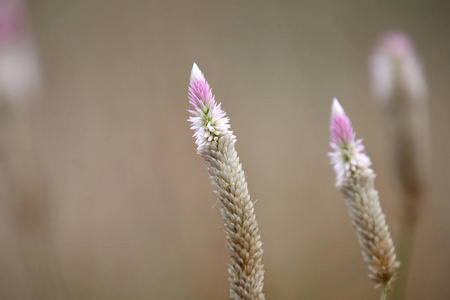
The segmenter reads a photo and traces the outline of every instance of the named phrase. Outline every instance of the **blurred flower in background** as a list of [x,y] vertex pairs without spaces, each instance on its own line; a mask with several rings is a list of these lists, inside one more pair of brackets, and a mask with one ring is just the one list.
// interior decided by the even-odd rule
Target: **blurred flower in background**
[[400,271],[398,288],[394,291],[394,300],[404,300],[404,292],[407,280],[408,268],[413,246],[416,224],[421,211],[430,179],[430,135],[428,125],[428,115],[427,86],[422,68],[413,45],[407,34],[397,31],[392,31],[382,36],[371,57],[370,66],[372,81],[373,93],[381,109],[388,142],[392,168],[398,187],[398,195],[402,203],[401,211],[402,225],[398,246],[400,262],[402,260],[402,267]]
[[402,190],[405,203],[404,216],[408,222],[413,222],[417,217],[420,201],[428,180],[429,158],[429,143],[427,95],[427,87],[421,65],[417,57],[411,41],[404,33],[394,31],[388,33],[381,38],[371,58],[371,69],[373,93],[377,99],[383,115],[391,152],[391,159],[398,182]]
[[409,38],[403,33],[399,31],[392,31],[384,35],[380,40],[374,51],[371,61],[372,82],[373,92],[377,98],[383,101],[393,101],[393,98],[396,97],[395,93],[400,92],[404,93],[407,98],[411,100],[422,100],[426,97],[427,89],[423,74],[422,67],[417,57],[413,46]]
[[45,173],[37,149],[37,136],[35,131],[33,105],[29,105],[31,101],[39,96],[41,88],[41,79],[40,64],[36,44],[33,37],[32,27],[25,2],[18,0],[2,0],[0,4],[0,97],[1,101],[0,112],[0,168],[2,183],[9,194],[6,198],[8,205],[2,207],[5,213],[12,216],[12,225],[18,237],[17,251],[25,268],[27,283],[30,287],[33,299],[63,299],[66,294],[59,271],[52,239],[49,221],[50,217],[49,193]]
[[20,0],[3,0],[0,4],[0,95],[9,101],[16,102],[21,102],[32,97],[38,92],[41,80],[40,75],[40,69],[36,46],[34,41],[28,14],[25,3]]

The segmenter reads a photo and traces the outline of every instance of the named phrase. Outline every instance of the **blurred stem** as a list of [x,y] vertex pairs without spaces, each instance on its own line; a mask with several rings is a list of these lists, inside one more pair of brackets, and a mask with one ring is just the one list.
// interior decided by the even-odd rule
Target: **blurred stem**
[[401,263],[401,267],[399,269],[398,277],[396,287],[393,291],[393,300],[403,300],[406,291],[408,275],[409,271],[410,259],[411,258],[414,238],[415,226],[415,222],[404,222],[401,232],[399,240],[398,251],[399,259]]
[[4,106],[0,108],[0,166],[0,172],[4,173],[2,177],[10,191],[12,200],[10,204],[11,212],[16,223],[20,242],[19,247],[29,278],[33,294],[33,299],[71,299],[62,277],[53,245],[51,240],[50,211],[47,187],[44,174],[36,152],[36,143],[33,128],[32,110],[28,107],[13,108]]
[[387,296],[388,284],[387,282],[384,282],[383,285],[381,299],[379,300],[386,300]]

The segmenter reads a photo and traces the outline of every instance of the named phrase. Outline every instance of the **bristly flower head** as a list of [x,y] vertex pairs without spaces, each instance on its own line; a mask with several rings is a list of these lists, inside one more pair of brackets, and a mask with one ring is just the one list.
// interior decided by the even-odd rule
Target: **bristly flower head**
[[199,150],[208,145],[212,140],[231,132],[229,131],[230,125],[228,124],[229,119],[221,108],[221,104],[216,102],[209,85],[204,76],[196,64],[195,62],[191,72],[189,90],[189,102],[194,108],[194,110],[188,110],[191,114],[188,120],[192,124],[191,129],[195,131],[194,135]]
[[427,92],[427,88],[421,65],[416,55],[414,47],[407,35],[398,31],[391,31],[386,34],[380,39],[371,58],[371,67],[373,91],[378,98],[384,101],[391,99],[396,89],[400,89],[404,92],[408,93],[411,99],[423,99]]
[[379,285],[389,287],[400,264],[396,260],[395,248],[389,232],[379,199],[378,193],[374,186],[375,172],[370,168],[371,164],[370,158],[365,153],[361,140],[355,140],[355,134],[352,128],[351,123],[338,101],[334,98],[332,107],[331,122],[331,140],[330,144],[335,152],[330,153],[331,161],[336,172],[336,186],[344,195],[353,224],[356,228],[359,243],[362,248],[363,257],[370,271],[369,277]]
[[191,74],[189,89],[189,100],[194,109],[188,111],[192,114],[188,120],[191,124],[196,140],[198,154],[203,158],[207,166],[210,176],[220,207],[222,217],[225,222],[225,230],[231,257],[229,269],[230,299],[241,300],[264,300],[265,296],[263,292],[264,266],[262,262],[263,250],[254,208],[252,201],[248,192],[246,178],[235,147],[236,138],[230,130],[229,120],[219,104],[215,100],[210,87],[198,66],[194,63]]
[[330,145],[335,152],[329,153],[330,158],[337,176],[337,185],[341,185],[346,176],[346,172],[354,172],[358,169],[370,170],[369,168],[371,164],[370,158],[365,154],[365,150],[361,139],[357,140],[355,138],[355,134],[352,128],[350,120],[336,98],[333,99],[330,127],[331,138]]

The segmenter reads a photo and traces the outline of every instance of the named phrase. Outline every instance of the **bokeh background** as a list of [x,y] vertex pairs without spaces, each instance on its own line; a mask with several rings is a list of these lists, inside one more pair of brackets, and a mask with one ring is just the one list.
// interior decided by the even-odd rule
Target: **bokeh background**
[[[265,290],[267,299],[378,299],[380,294],[369,279],[342,195],[334,188],[334,175],[327,156],[331,99],[337,96],[352,120],[357,133],[364,141],[377,175],[377,185],[394,241],[398,240],[401,208],[380,113],[370,91],[368,57],[381,34],[393,29],[403,30],[411,37],[422,62],[428,83],[432,155],[431,185],[417,231],[407,291],[407,299],[450,299],[450,186],[449,181],[450,115],[450,6],[448,1],[409,1],[404,3],[388,1],[197,1],[35,0],[28,3],[42,67],[43,81],[41,96],[30,103],[34,158],[40,169],[39,177],[46,190],[45,197],[25,204],[26,217],[40,216],[27,225],[14,213],[15,198],[3,191],[0,207],[0,299],[228,299],[227,264],[229,260],[223,224],[205,165],[198,155],[187,120],[189,74],[194,61],[199,65],[231,120],[232,129],[238,137],[237,149],[248,177],[250,193],[257,202],[256,208],[264,245],[266,273]],[[23,258],[32,252],[35,260],[49,260],[42,274]],[[25,227],[37,228],[44,239],[23,237],[31,235]],[[7,118],[21,119],[8,109]],[[8,190],[7,174],[0,185]]]

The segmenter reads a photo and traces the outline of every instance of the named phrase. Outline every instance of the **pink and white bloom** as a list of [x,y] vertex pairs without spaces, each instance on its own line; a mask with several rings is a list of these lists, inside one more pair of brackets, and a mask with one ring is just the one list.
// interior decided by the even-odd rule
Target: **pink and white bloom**
[[40,66],[35,43],[33,37],[25,3],[20,0],[2,0],[0,3],[0,96],[16,104],[27,100],[36,95],[40,88]]
[[375,172],[370,168],[371,164],[370,158],[366,154],[361,140],[356,140],[350,120],[337,100],[333,99],[330,130],[332,135],[330,144],[334,151],[329,154],[336,173],[336,187],[343,193],[353,224],[357,230],[357,237],[362,250],[363,258],[370,271],[369,277],[379,285],[383,285],[385,291],[389,288],[400,264],[396,259],[395,248],[386,223],[386,218],[381,208],[378,192],[375,188]]
[[225,228],[231,259],[229,266],[230,299],[245,299],[264,300],[265,296],[263,291],[264,281],[264,266],[262,262],[263,250],[254,208],[254,203],[251,199],[247,186],[246,178],[235,147],[237,139],[230,130],[229,120],[219,103],[217,103],[209,85],[195,62],[191,73],[189,89],[189,100],[194,109],[189,111],[192,116],[187,120],[191,123],[196,141],[198,154],[203,158],[207,166],[212,184],[219,202],[221,214],[225,224]]
[[332,107],[330,131],[331,137],[330,145],[334,152],[329,153],[330,158],[337,176],[337,186],[342,185],[346,179],[351,177],[351,174],[359,170],[364,171],[373,172],[370,168],[371,164],[370,158],[365,154],[365,150],[361,139],[356,140],[356,135],[352,128],[351,122],[336,98],[334,97]]
[[392,99],[398,91],[405,93],[413,100],[423,100],[427,93],[427,87],[421,65],[417,57],[412,43],[406,34],[398,31],[392,31],[382,36],[375,49],[370,61],[370,66],[373,92],[378,99],[386,102]]
[[191,115],[188,120],[191,124],[191,129],[195,131],[194,136],[196,139],[197,149],[200,150],[206,146],[215,139],[226,134],[231,133],[229,123],[229,119],[221,108],[221,103],[217,103],[210,87],[203,74],[194,62],[191,74],[189,88],[189,101],[194,109],[189,111]]

